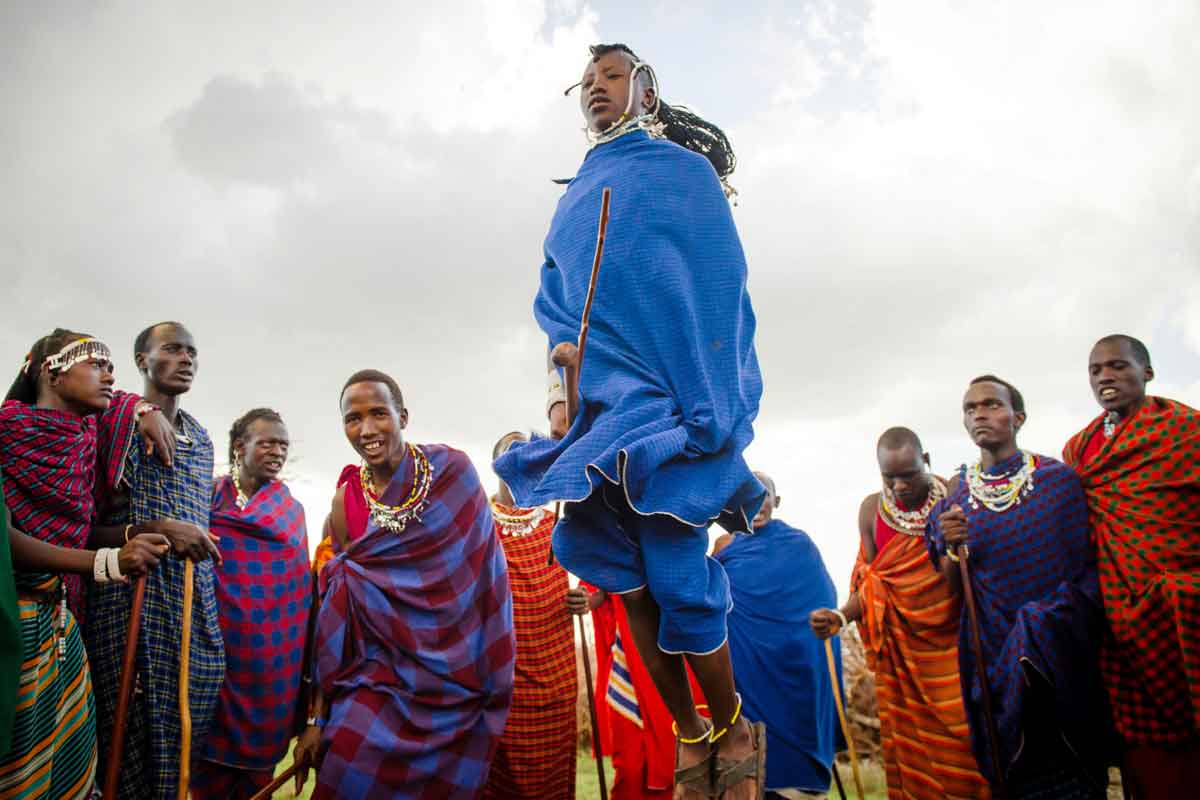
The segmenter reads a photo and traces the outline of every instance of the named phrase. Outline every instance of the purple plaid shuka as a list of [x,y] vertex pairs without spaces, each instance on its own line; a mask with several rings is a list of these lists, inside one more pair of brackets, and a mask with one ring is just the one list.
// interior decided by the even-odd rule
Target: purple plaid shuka
[[[940,514],[955,504],[962,508],[968,519],[968,562],[980,623],[983,652],[1007,784],[1034,784],[1068,767],[1067,781],[1084,787],[1079,794],[1059,783],[1052,791],[1055,797],[1091,797],[1090,776],[1103,780],[1109,718],[1098,669],[1104,622],[1086,505],[1078,476],[1056,459],[1036,455],[1032,492],[1003,512],[971,507],[964,467],[948,496],[932,510],[926,536],[935,564],[947,549],[937,520]],[[967,611],[964,603],[960,619],[959,650],[960,675],[975,756],[984,775],[994,782],[977,664],[971,642]],[[997,464],[990,473],[1008,475],[1020,468],[1023,453]],[[1051,746],[1029,746],[1030,735],[1049,735]]]
[[[329,585],[319,614],[317,638],[317,676],[331,709],[322,742],[316,798],[475,798],[483,786],[510,707],[515,653],[511,596],[504,557],[494,530],[489,505],[475,470],[464,453],[442,446],[422,445],[434,472],[428,502],[420,516],[398,534],[370,523],[366,533],[323,568]],[[398,506],[411,492],[414,470],[411,455],[397,472],[380,500]]]

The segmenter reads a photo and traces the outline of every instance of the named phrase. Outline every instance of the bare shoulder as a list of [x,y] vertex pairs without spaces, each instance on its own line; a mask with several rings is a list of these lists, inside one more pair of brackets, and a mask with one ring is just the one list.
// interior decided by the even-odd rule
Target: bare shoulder
[[864,538],[870,538],[873,542],[873,526],[875,517],[880,499],[880,492],[875,492],[865,497],[860,506],[858,518],[860,533]]

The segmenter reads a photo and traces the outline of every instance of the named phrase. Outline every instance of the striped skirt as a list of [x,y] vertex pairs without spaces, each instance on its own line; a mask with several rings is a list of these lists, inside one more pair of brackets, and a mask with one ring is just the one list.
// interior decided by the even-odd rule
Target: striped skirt
[[59,605],[19,599],[23,660],[10,750],[0,761],[0,798],[33,798],[55,800],[91,797],[95,782],[97,763],[95,709],[87,658],[74,616],[68,612],[65,634],[65,653],[59,654]]

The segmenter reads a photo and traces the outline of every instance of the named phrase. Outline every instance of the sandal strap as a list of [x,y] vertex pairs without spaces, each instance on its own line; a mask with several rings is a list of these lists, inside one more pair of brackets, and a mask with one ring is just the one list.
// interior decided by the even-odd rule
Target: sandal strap
[[765,748],[765,727],[760,723],[752,723],[751,730],[754,749],[750,755],[739,761],[717,758],[716,763],[716,774],[714,784],[714,791],[719,797],[730,788],[747,779],[754,778],[761,788],[766,774],[760,774],[760,766],[763,762],[762,755]]

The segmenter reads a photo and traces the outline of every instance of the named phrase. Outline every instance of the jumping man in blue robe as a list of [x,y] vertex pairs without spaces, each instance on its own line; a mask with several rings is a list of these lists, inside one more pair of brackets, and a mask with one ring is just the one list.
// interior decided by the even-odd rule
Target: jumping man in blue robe
[[[539,438],[513,446],[494,466],[522,508],[565,500],[565,512],[553,537],[554,552],[566,569],[623,600],[639,651],[678,727],[677,781],[687,798],[727,792],[727,798],[759,797],[765,750],[763,729],[745,718],[735,687],[725,628],[731,593],[724,568],[707,554],[709,524],[722,517],[727,528],[746,531],[767,494],[743,460],[763,389],[753,342],[755,321],[746,287],[746,264],[723,183],[735,162],[725,134],[690,112],[661,103],[653,70],[623,45],[595,45],[580,84],[580,103],[592,147],[560,200],[544,245],[544,261],[534,313],[552,348],[576,343],[589,283],[602,190],[612,188],[611,214],[579,389],[579,412],[560,438]],[[696,711],[684,669],[685,660],[696,676],[711,709],[711,723]]]

